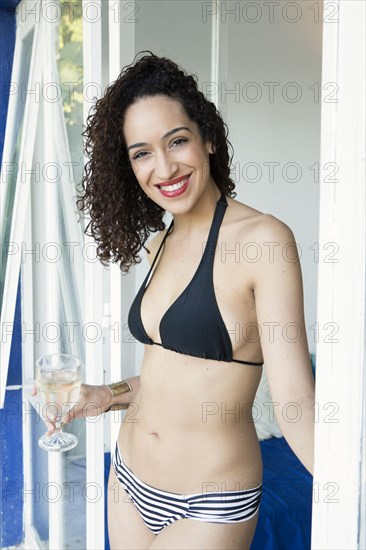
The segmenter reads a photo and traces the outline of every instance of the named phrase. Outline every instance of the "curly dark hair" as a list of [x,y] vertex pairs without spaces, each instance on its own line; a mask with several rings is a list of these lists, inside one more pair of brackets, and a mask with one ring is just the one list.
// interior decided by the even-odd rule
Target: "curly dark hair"
[[[163,219],[165,211],[143,192],[133,172],[123,134],[123,124],[126,111],[129,106],[145,96],[165,95],[178,101],[189,118],[197,124],[203,141],[212,142],[214,153],[209,156],[210,172],[218,188],[227,196],[236,197],[235,185],[230,176],[231,158],[227,149],[230,144],[227,138],[228,130],[214,104],[206,99],[202,92],[197,89],[197,76],[188,74],[175,63],[167,58],[157,56],[149,51],[139,52],[132,65],[125,66],[117,79],[107,87],[103,96],[96,102],[93,113],[88,115],[86,127],[82,134],[85,138],[84,149],[86,155],[89,159],[84,168],[84,173],[81,184],[83,189],[76,202],[78,209],[89,213],[90,220],[84,232],[88,235],[93,236],[97,244],[97,254],[103,265],[113,262],[120,262],[121,272],[128,272],[131,266],[142,261],[138,254],[151,233],[166,228]],[[140,53],[145,55],[136,61]]]

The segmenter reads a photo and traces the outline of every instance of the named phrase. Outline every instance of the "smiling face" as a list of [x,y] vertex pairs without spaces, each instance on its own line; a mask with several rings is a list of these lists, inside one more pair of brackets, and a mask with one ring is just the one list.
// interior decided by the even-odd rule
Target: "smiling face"
[[159,95],[143,98],[130,106],[126,111],[123,128],[124,137],[132,167],[138,182],[142,189],[151,199],[165,210],[175,213],[182,213],[188,211],[204,194],[215,186],[209,167],[209,153],[213,152],[211,143],[203,143],[197,124],[190,119],[185,113],[179,102],[166,96]]

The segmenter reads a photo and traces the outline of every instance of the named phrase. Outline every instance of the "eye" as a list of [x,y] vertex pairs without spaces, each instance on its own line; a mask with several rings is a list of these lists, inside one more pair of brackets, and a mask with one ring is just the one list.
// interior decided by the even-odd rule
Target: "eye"
[[148,153],[145,151],[141,151],[137,153],[132,157],[133,160],[137,160],[145,156]]
[[187,140],[189,139],[181,137],[183,138],[179,138],[175,139],[172,143],[172,146],[177,146],[181,145],[186,142],[189,141]]

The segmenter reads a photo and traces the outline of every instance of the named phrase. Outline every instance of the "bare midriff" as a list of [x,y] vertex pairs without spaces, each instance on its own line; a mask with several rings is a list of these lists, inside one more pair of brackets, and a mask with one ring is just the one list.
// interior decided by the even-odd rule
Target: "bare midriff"
[[139,391],[126,413],[119,435],[119,445],[124,462],[140,480],[161,490],[184,494],[199,493],[209,491],[228,491],[250,489],[262,482],[262,465],[260,448],[252,415],[252,405],[261,376],[262,368],[258,366],[203,359],[184,355],[155,346],[146,346],[141,372]]

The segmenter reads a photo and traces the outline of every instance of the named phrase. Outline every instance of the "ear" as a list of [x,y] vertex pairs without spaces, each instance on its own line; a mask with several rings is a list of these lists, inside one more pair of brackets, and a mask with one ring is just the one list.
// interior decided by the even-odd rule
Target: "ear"
[[206,142],[206,148],[208,153],[210,154],[214,154],[213,145],[211,142]]

